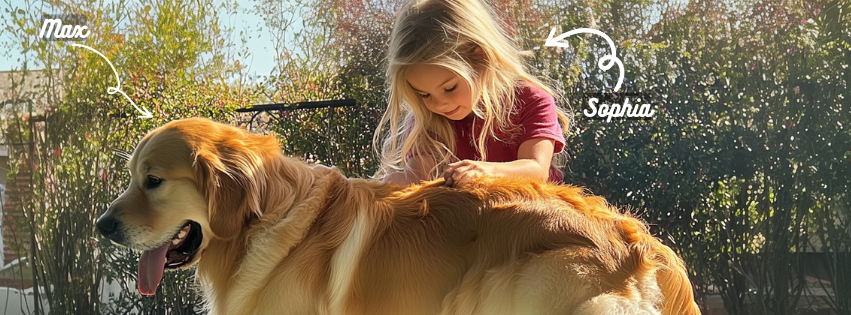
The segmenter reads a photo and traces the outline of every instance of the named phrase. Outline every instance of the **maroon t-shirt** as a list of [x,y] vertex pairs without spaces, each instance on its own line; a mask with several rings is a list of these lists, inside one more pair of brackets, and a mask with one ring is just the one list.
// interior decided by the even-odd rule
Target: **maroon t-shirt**
[[[516,97],[516,113],[511,117],[512,123],[519,128],[518,133],[511,135],[507,135],[497,130],[498,140],[491,137],[487,139],[485,145],[487,162],[508,162],[517,160],[518,149],[523,142],[535,138],[546,138],[554,141],[554,154],[562,151],[566,141],[558,120],[556,105],[553,97],[544,90],[536,86],[521,86]],[[460,160],[481,160],[480,154],[476,150],[472,142],[477,140],[484,121],[472,115],[462,120],[450,121],[455,132],[456,146],[454,153]],[[563,183],[563,172],[550,165],[549,182]]]

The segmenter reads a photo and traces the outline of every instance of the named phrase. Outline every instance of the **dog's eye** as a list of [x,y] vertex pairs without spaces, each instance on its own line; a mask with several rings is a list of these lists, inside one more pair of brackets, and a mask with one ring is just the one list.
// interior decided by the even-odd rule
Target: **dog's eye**
[[161,184],[163,180],[157,177],[149,175],[145,184],[146,188],[151,189],[158,187]]

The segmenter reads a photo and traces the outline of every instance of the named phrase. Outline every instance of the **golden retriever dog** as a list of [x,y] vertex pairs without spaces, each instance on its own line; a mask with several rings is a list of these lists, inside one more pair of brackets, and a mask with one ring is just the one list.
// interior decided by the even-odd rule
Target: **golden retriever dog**
[[117,243],[142,251],[138,266],[138,284],[141,294],[155,294],[165,269],[197,267],[197,277],[210,314],[391,314],[396,315],[449,314],[699,314],[683,263],[675,253],[649,234],[644,222],[611,208],[602,198],[586,195],[581,188],[510,178],[482,178],[459,187],[446,187],[442,179],[407,188],[375,181],[345,177],[335,168],[316,166],[283,155],[276,139],[205,119],[197,118],[171,122],[149,133],[137,146],[127,164],[132,175],[130,184],[95,224],[101,233]]

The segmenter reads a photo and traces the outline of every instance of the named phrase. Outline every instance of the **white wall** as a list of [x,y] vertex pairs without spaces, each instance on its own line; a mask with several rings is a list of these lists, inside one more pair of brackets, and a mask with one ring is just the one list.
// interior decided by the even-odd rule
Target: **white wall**
[[[14,288],[0,287],[0,315],[30,315],[34,310],[34,301],[33,288],[23,290],[19,290]],[[106,304],[109,302],[109,294],[111,293],[118,296],[122,289],[117,283],[106,283],[106,281],[102,281],[101,286],[101,303]],[[42,305],[41,309],[44,311],[44,314],[49,314],[49,305]]]
[[4,225],[3,222],[3,218],[5,217],[4,213],[5,195],[5,185],[0,184],[0,265],[3,265],[5,261],[4,248],[3,235],[2,230]]
[[[32,313],[35,305],[34,302],[33,289],[19,290],[14,288],[0,287],[0,314],[9,315],[28,315]],[[48,306],[43,306],[44,313],[48,314],[49,310]]]

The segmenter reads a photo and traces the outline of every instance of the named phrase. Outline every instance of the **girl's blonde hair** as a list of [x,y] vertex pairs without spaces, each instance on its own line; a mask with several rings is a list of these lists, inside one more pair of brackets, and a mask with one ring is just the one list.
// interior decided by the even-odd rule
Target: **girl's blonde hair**
[[[484,121],[482,131],[473,143],[482,160],[486,160],[485,144],[488,137],[497,138],[497,129],[504,135],[516,134],[518,128],[511,121],[517,89],[524,84],[538,86],[557,98],[554,90],[526,71],[522,52],[513,41],[491,7],[477,0],[408,0],[398,11],[389,46],[387,71],[389,98],[388,107],[379,124],[373,139],[373,145],[376,150],[381,142],[380,165],[376,177],[381,177],[404,168],[410,155],[422,155],[434,157],[435,166],[430,172],[432,178],[438,177],[438,170],[457,159],[452,153],[455,146],[454,132],[448,119],[427,109],[420,96],[405,80],[406,72],[412,65],[425,64],[441,66],[454,72],[470,86],[474,101],[473,113]],[[559,107],[558,114],[564,132],[568,130],[569,119]],[[557,165],[560,159],[554,158]]]

